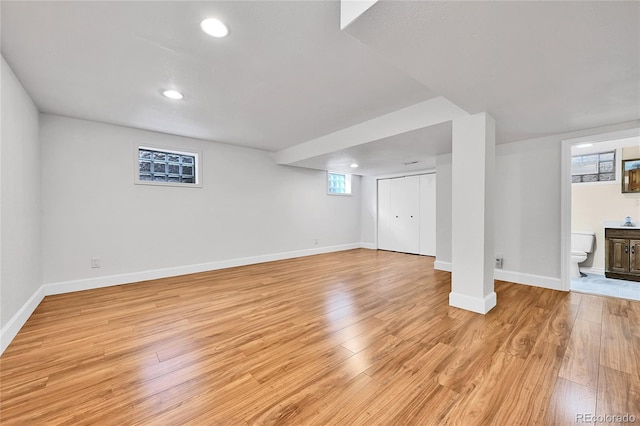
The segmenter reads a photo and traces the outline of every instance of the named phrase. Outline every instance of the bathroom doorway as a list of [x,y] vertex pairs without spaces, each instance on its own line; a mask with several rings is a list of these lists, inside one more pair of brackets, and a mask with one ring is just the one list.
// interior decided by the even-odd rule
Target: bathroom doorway
[[619,279],[607,278],[605,272],[607,267],[605,229],[631,229],[623,226],[626,217],[630,217],[633,224],[640,231],[640,193],[623,193],[622,188],[623,172],[621,168],[623,160],[640,159],[640,133],[638,128],[630,130],[563,141],[562,152],[563,185],[562,192],[562,231],[563,263],[562,280],[571,291],[609,296],[636,300],[640,300],[640,281],[631,280],[624,276]]

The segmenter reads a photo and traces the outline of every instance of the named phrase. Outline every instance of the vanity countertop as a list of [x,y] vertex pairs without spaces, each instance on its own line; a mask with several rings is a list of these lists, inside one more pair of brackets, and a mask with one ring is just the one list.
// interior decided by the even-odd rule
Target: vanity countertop
[[639,222],[634,222],[632,221],[633,226],[624,226],[624,221],[606,221],[604,222],[604,226],[605,228],[614,229],[640,229]]

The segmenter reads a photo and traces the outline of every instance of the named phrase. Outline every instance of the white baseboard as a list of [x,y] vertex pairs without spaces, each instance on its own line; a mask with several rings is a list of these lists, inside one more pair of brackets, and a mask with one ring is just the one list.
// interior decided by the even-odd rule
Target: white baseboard
[[[267,262],[360,248],[376,250],[375,245],[370,243],[347,244],[271,254],[199,264],[107,276],[62,282],[48,283],[41,286],[0,331],[0,356],[8,346],[45,296],[99,288],[175,276]],[[496,269],[494,274],[495,279],[553,289],[562,291],[560,279]],[[480,312],[492,303],[490,301],[472,298],[463,295],[451,293],[449,301],[452,305],[476,312]],[[452,267],[451,262],[435,261],[433,268],[450,272]],[[454,301],[456,305],[451,302],[453,296]]]
[[241,258],[177,267],[106,276],[100,277],[44,284],[38,289],[0,331],[0,356],[9,345],[45,296],[99,288],[136,282],[208,271],[280,260],[354,249],[359,248],[371,248],[372,244],[366,243],[356,243],[324,247]]
[[604,276],[605,274],[605,270],[604,268],[584,267],[580,267],[580,271],[585,273],[589,273]]
[[45,295],[52,295],[99,288],[183,275],[261,263],[327,253],[361,248],[361,243],[322,247],[311,249],[262,255],[198,264],[144,271],[93,278],[52,283],[43,285]]
[[511,282],[513,283],[529,285],[539,287],[556,290],[564,290],[560,278],[549,277],[523,273],[500,269],[494,269],[494,279]]
[[434,269],[444,271],[451,272],[452,270],[452,264],[451,262],[447,262],[441,261],[436,260],[434,263]]
[[[511,282],[518,284],[522,284],[557,290],[567,290],[562,288],[561,282],[560,278],[556,278],[523,273],[501,269],[494,269],[494,279]],[[445,262],[436,260],[434,264],[434,269],[451,272],[452,270],[452,262]],[[597,271],[592,269],[582,269],[587,272],[598,273]],[[604,275],[604,271],[602,271],[601,275]]]
[[463,294],[451,292],[449,295],[449,305],[459,308],[482,314],[485,314],[495,307],[497,302],[497,297],[495,292],[492,292],[483,298],[477,298]]
[[0,331],[0,355],[3,353],[38,306],[44,297],[43,287],[41,286],[27,301],[11,319],[7,323]]

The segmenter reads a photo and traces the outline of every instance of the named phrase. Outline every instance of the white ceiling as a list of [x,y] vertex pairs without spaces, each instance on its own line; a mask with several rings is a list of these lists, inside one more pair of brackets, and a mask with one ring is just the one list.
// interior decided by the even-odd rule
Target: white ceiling
[[[41,111],[275,151],[312,139],[435,96],[430,90],[339,29],[340,2],[334,0],[321,2],[275,1],[185,2],[181,1],[103,2],[59,2],[2,1],[1,26],[2,53]],[[216,16],[229,25],[230,35],[222,40],[203,34],[199,25],[203,18]],[[173,86],[184,93],[184,101],[170,101],[160,96],[160,90]]]
[[[593,1],[585,2],[546,1],[516,2],[494,1],[380,1],[343,31],[339,30],[339,0],[315,1],[34,2],[1,1],[1,51],[41,111],[268,150],[274,153],[440,95],[472,113],[486,110],[496,118],[499,143],[640,119],[640,2]],[[450,126],[439,125],[305,160],[296,165],[317,168],[337,168],[352,157],[360,164],[359,175],[408,171],[404,159],[419,159],[426,170],[441,151],[450,149]],[[230,26],[230,36],[216,40],[200,32],[199,21],[209,16],[217,16]],[[163,88],[179,88],[185,95],[184,101],[170,101],[159,95]]]
[[440,95],[444,96],[470,113],[487,111],[497,120],[497,142],[502,143],[640,119],[640,1],[389,1],[381,0],[349,26],[346,31]]

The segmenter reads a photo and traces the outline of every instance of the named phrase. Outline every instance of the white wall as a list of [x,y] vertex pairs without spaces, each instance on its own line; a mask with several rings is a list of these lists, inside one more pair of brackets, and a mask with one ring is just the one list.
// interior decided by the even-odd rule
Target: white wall
[[375,249],[377,245],[377,178],[367,176],[361,178],[361,215],[360,219],[361,233],[361,237],[360,241],[368,248]]
[[560,219],[560,189],[561,137],[544,138],[500,145],[496,146],[495,227],[495,251],[504,255],[503,269],[520,273],[560,279],[560,242],[561,238]]
[[[326,195],[326,173],[321,171],[276,165],[270,152],[44,114],[40,117],[43,166],[43,213],[44,280],[47,284],[170,268],[264,255],[354,244],[360,242],[360,178],[354,177],[352,184],[353,197]],[[134,184],[134,151],[137,144],[201,151],[203,164],[203,188],[160,187]],[[101,257],[102,268],[91,269],[90,260],[92,256]]]
[[443,264],[451,264],[452,254],[451,235],[452,225],[452,154],[445,154],[436,157],[436,263],[436,267],[451,270]]
[[[42,285],[41,216],[41,199],[40,150],[38,136],[38,110],[3,57],[1,63],[1,86],[0,201],[0,321],[3,331],[3,338],[13,338],[14,333],[5,334],[10,321]],[[5,344],[3,340],[2,350]]]

